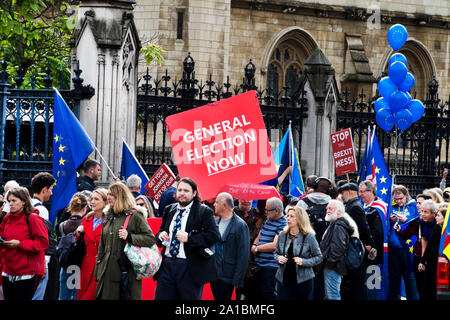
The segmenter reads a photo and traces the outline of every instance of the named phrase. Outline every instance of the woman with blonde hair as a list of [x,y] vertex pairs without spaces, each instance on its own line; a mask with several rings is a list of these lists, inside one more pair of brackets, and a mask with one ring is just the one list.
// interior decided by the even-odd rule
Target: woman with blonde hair
[[147,212],[143,213],[146,218],[155,218],[154,212],[149,200],[145,195],[139,195],[139,196],[135,198],[136,204],[138,206],[136,209],[142,208],[146,210],[146,211]]
[[[142,285],[141,280],[137,280],[132,267],[123,251],[126,243],[143,247],[151,247],[155,242],[155,238],[144,216],[135,209],[136,205],[134,197],[126,186],[120,182],[116,182],[110,185],[107,194],[107,205],[104,210],[105,214],[94,274],[97,280],[97,287],[95,295],[96,299],[111,300],[127,299],[140,300],[142,295]],[[129,222],[127,228],[123,228],[127,216],[130,216]],[[128,287],[128,290],[123,290]]]
[[275,258],[279,265],[276,275],[277,285],[277,300],[288,300],[292,299],[299,300],[312,300],[314,291],[313,284],[314,273],[313,267],[321,263],[322,259],[322,254],[313,229],[310,223],[307,213],[303,208],[297,206],[289,209],[286,216],[287,220],[287,225],[279,235],[275,253]]
[[82,262],[80,270],[80,287],[78,291],[78,300],[95,300],[95,293],[97,285],[93,274],[96,261],[104,217],[104,213],[103,211],[107,202],[107,189],[103,188],[97,188],[92,193],[90,202],[92,210],[83,219],[81,225],[77,228],[78,236],[83,236],[86,249],[86,254]]

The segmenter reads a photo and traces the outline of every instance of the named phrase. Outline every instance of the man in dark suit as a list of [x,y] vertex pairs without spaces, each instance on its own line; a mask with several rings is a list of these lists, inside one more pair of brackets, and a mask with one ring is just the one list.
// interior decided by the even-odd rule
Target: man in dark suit
[[157,282],[154,300],[201,300],[203,285],[216,280],[218,276],[216,267],[215,256],[211,248],[221,238],[214,219],[214,215],[211,209],[200,203],[197,185],[191,178],[183,178],[177,183],[176,196],[177,202],[166,207],[160,229],[156,235],[158,247],[165,247],[162,252],[163,259],[161,267],[154,277]]

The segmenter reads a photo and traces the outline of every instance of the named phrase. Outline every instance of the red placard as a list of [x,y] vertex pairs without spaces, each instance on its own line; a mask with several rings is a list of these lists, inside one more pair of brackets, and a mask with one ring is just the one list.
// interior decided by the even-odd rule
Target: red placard
[[331,141],[334,161],[336,176],[338,176],[352,172],[357,171],[357,167],[352,136],[350,127],[346,129],[342,130],[331,134]]
[[175,176],[169,167],[164,163],[163,163],[149,180],[145,186],[147,193],[146,193],[149,197],[153,199],[159,204],[159,201],[163,192],[169,188],[174,184],[176,180]]
[[166,122],[180,178],[189,177],[196,181],[202,199],[214,199],[226,183],[238,183],[242,182],[257,183],[263,182],[275,177],[277,173],[258,99],[255,91],[250,91],[236,96],[167,117]]

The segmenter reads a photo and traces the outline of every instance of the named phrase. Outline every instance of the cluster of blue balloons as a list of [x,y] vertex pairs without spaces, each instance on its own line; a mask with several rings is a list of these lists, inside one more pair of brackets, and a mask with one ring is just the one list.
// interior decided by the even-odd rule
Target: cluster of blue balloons
[[[424,105],[420,100],[412,98],[408,91],[412,89],[415,83],[415,78],[407,69],[407,59],[402,53],[395,53],[389,58],[388,77],[383,77],[378,83],[378,90],[381,96],[374,104],[374,108],[376,112],[376,122],[384,131],[390,131],[395,124],[399,130],[406,130],[413,123],[419,120],[424,115]],[[407,40],[408,34],[406,28],[400,24],[395,24],[389,28],[387,35],[388,42],[394,51],[401,48]]]

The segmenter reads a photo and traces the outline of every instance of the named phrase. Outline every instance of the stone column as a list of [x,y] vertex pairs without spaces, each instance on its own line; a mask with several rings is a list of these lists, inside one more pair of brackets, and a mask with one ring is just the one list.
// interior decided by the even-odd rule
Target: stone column
[[312,174],[334,178],[334,168],[331,147],[330,134],[335,131],[336,125],[336,115],[338,99],[338,91],[335,76],[335,72],[327,58],[318,47],[305,62],[301,72],[300,84],[306,92],[308,115],[303,124],[302,141],[302,153],[300,157],[302,168],[305,172],[307,176]]
[[[123,137],[133,151],[135,146],[136,123],[137,71],[138,57],[141,46],[133,18],[133,6],[136,0],[120,1],[92,1],[88,0],[82,2],[79,9],[77,22],[71,42],[72,46],[72,59],[79,61],[79,65],[83,72],[84,81],[94,87],[96,95],[91,100],[82,100],[80,104],[80,121],[115,175],[119,175],[120,170],[122,147],[122,139]],[[103,172],[101,181],[110,181],[112,177],[106,166],[102,163]],[[90,156],[102,161],[96,152]]]

